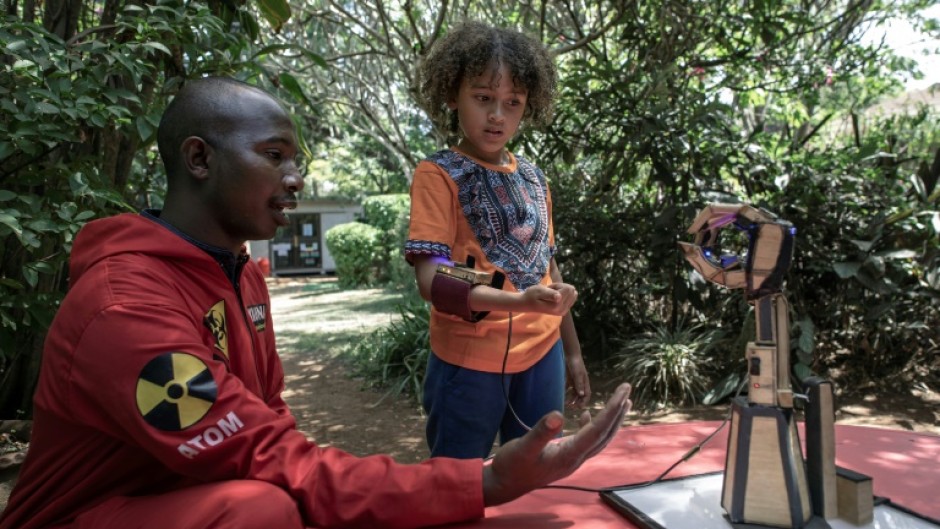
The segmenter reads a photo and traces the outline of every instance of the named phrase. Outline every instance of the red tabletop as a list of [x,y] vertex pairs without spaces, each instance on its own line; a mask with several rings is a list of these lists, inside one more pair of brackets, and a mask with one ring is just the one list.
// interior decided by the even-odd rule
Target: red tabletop
[[[873,477],[874,495],[888,498],[894,503],[934,519],[940,519],[940,502],[936,499],[940,486],[940,436],[922,433],[858,426],[836,425],[836,465]],[[602,453],[587,462],[575,473],[558,484],[600,488],[644,482],[657,477],[691,448],[715,430],[720,421],[661,424],[625,427]],[[595,529],[636,527],[603,501],[597,493],[556,489],[539,489],[507,504],[486,509],[486,518],[474,522],[450,525],[454,528],[557,529],[577,527]],[[723,470],[729,424],[698,453],[666,476],[672,478]]]

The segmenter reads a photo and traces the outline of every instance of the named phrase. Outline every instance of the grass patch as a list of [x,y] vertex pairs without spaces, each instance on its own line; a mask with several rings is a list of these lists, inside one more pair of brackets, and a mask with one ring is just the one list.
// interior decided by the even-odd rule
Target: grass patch
[[354,374],[363,378],[369,386],[386,390],[386,395],[419,395],[429,351],[429,305],[414,291],[376,288],[360,289],[344,289],[335,281],[300,281],[271,286],[272,307],[280,354],[285,356],[338,357],[350,365]]
[[308,283],[302,286],[301,291],[305,293],[322,293],[337,292],[341,290],[337,282],[333,281],[316,282]]
[[345,355],[356,345],[361,342],[368,331],[350,329],[342,331],[313,334],[295,333],[284,337],[291,341],[284,352],[288,354],[292,353],[310,351],[320,351],[330,356]]

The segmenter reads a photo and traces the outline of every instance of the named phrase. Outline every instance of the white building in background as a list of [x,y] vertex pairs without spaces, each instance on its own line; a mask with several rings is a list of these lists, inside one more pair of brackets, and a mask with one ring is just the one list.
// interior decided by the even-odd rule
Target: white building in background
[[335,263],[325,244],[325,232],[336,225],[355,221],[362,212],[362,206],[356,202],[331,199],[300,200],[296,209],[287,212],[291,225],[279,229],[274,238],[269,241],[250,241],[249,252],[253,260],[268,259],[271,276],[288,275],[329,274],[335,272]]

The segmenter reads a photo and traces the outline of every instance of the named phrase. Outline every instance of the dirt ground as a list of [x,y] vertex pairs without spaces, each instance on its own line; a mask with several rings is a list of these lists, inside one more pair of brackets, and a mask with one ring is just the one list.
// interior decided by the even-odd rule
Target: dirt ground
[[[372,330],[387,325],[395,316],[394,296],[377,289],[342,291],[335,284],[335,278],[271,279],[272,311],[286,378],[285,398],[297,419],[299,429],[320,445],[338,447],[357,455],[388,454],[401,462],[416,462],[428,457],[423,435],[424,417],[412,398],[387,396],[384,392],[367,388],[365,382],[351,376],[351,367],[335,352],[344,343],[353,343]],[[868,390],[837,396],[837,422],[927,432],[940,435],[940,395],[932,392],[907,391],[890,393]],[[623,425],[694,420],[719,420],[727,414],[727,405],[666,410],[651,414],[630,414]],[[0,509],[4,507],[26,445],[13,443],[11,438],[0,433]],[[594,410],[601,406],[618,382],[595,373],[592,382]],[[568,411],[566,433],[574,430],[576,413]]]

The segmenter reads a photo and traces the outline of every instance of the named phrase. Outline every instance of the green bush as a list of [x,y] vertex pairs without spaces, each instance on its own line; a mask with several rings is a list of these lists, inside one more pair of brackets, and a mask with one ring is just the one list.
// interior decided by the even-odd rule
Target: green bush
[[385,261],[377,269],[377,276],[374,280],[378,283],[390,285],[406,290],[414,287],[414,272],[404,259],[402,253],[402,249],[407,236],[410,214],[410,196],[406,194],[387,194],[368,197],[363,202],[363,222],[375,227],[381,231],[376,252],[380,260]]
[[[249,6],[235,8],[234,4],[158,0],[144,3],[119,0],[106,6],[90,1],[69,2],[65,16],[66,2],[10,3],[0,23],[0,109],[0,153],[0,291],[0,417],[29,417],[45,333],[68,285],[67,263],[74,235],[88,220],[142,207],[159,207],[165,179],[153,145],[162,110],[183,79],[217,73],[230,74],[236,70],[248,77],[262,73],[250,45],[260,30]],[[290,11],[285,0],[259,0],[262,15],[278,27]]]
[[404,243],[407,239],[410,222],[410,215],[408,211],[403,216],[398,219],[398,223],[393,240],[393,244],[389,249],[388,257],[389,261],[387,270],[389,286],[403,291],[407,293],[417,293],[417,284],[415,278],[414,268],[406,261],[402,252]]
[[[121,15],[115,29],[122,38],[106,45],[92,39],[82,39],[73,44],[33,23],[6,16],[0,27],[0,49],[6,50],[0,65],[0,125],[0,173],[4,182],[0,195],[0,393],[0,417],[29,417],[43,338],[66,290],[68,257],[75,234],[90,219],[129,209],[114,174],[117,150],[133,152],[134,148],[116,139],[120,131],[144,142],[158,120],[157,110],[141,97],[140,79],[154,76],[153,56],[162,46],[150,32],[130,29],[153,21],[138,10]],[[200,20],[208,20],[208,14],[186,12]],[[117,79],[134,80],[129,89]],[[104,150],[102,145],[122,146]]]
[[868,120],[866,130],[854,137],[841,138],[827,149],[800,153],[786,160],[790,169],[790,183],[771,200],[785,205],[779,212],[798,228],[794,270],[790,273],[786,291],[794,311],[794,330],[800,331],[794,358],[818,371],[838,375],[836,383],[848,389],[872,382],[906,388],[913,383],[940,384],[940,371],[935,361],[940,341],[940,216],[940,156],[937,112],[924,109],[913,115]]
[[378,228],[359,222],[353,222],[334,226],[325,233],[326,244],[336,263],[336,272],[340,286],[348,288],[350,287],[367,286],[374,284],[376,279],[376,270],[380,263],[380,256],[377,252],[378,243],[381,237],[381,232]]
[[623,341],[621,349],[614,356],[616,367],[625,379],[630,380],[633,386],[632,399],[637,410],[650,410],[671,405],[694,404],[700,400],[709,382],[706,366],[711,362],[710,352],[721,336],[721,331],[714,329],[708,330],[701,324],[689,326],[681,320],[675,330],[662,325],[656,325],[651,331]]
[[357,345],[353,354],[358,373],[378,386],[390,388],[387,395],[404,393],[411,394],[420,399],[427,361],[430,353],[429,332],[430,305],[416,295],[407,295],[399,308],[401,319],[392,323],[387,327],[378,329]]
[[410,209],[410,197],[406,194],[387,194],[371,196],[364,199],[362,204],[363,210],[363,222],[375,227],[384,232],[393,232],[397,229],[398,223],[400,218],[407,215]]
[[[812,372],[831,377],[853,374],[843,384],[852,388],[900,374],[904,383],[940,384],[940,365],[936,361],[940,332],[937,286],[940,282],[938,123],[935,109],[879,123],[866,115],[865,108],[897,86],[886,73],[905,68],[895,57],[876,54],[855,39],[860,32],[830,32],[823,20],[841,20],[841,5],[794,17],[788,3],[761,3],[761,16],[710,17],[706,14],[727,11],[727,5],[705,1],[679,25],[665,21],[654,3],[634,4],[638,16],[625,18],[630,38],[604,51],[603,58],[570,54],[562,60],[556,118],[545,135],[523,135],[520,144],[550,178],[558,252],[555,256],[566,280],[580,290],[573,312],[583,343],[604,360],[616,351],[615,337],[640,335],[648,322],[703,321],[724,329],[746,329],[741,293],[730,294],[696,279],[676,246],[702,206],[711,202],[741,202],[761,206],[792,222],[798,229],[794,259],[785,290],[791,303],[793,359],[798,378]],[[753,38],[762,39],[768,23],[774,27],[775,42],[759,60],[731,50]],[[850,23],[864,25],[867,17],[890,16],[877,8]],[[710,366],[740,373],[739,360]],[[784,59],[785,68],[766,68],[771,55]],[[824,64],[840,64],[836,75],[820,71]],[[735,360],[743,356],[743,349],[734,349]],[[739,4],[745,12],[758,4]]]

